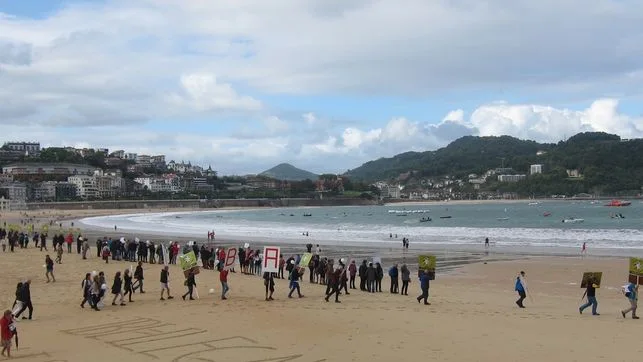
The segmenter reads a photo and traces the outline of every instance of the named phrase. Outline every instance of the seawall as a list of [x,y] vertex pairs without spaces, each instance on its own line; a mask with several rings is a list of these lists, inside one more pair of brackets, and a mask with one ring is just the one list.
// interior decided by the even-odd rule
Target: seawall
[[295,198],[286,199],[224,199],[202,200],[197,199],[175,200],[126,200],[104,201],[66,202],[55,202],[27,203],[28,210],[52,209],[69,210],[130,209],[167,208],[197,208],[210,209],[233,207],[291,207],[314,206],[354,206],[377,205],[376,201],[355,198],[317,199]]

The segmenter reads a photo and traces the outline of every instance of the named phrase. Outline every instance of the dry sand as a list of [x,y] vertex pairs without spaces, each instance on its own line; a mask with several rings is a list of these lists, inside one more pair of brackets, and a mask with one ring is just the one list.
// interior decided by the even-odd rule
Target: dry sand
[[[431,307],[418,304],[414,297],[419,293],[417,280],[413,279],[408,297],[388,294],[388,276],[383,282],[384,293],[370,294],[358,291],[341,297],[341,304],[323,302],[323,286],[308,284],[306,275],[302,284],[303,299],[287,299],[287,281],[277,280],[275,302],[264,302],[262,280],[258,277],[230,273],[228,301],[220,300],[219,272],[204,271],[196,278],[201,299],[194,301],[182,301],[179,296],[185,291],[180,271],[172,265],[170,280],[174,300],[159,301],[159,265],[145,265],[145,294],[134,294],[135,302],[123,307],[108,305],[100,312],[79,308],[82,293],[80,283],[87,271],[105,271],[110,286],[115,272],[130,266],[129,262],[111,262],[106,265],[97,258],[92,247],[90,260],[82,260],[79,255],[65,253],[62,265],[55,265],[56,283],[45,284],[44,253],[32,248],[0,254],[0,301],[7,309],[12,305],[16,282],[31,277],[35,320],[19,322],[21,348],[12,350],[15,360],[34,361],[287,361],[409,361],[416,360],[451,361],[637,361],[643,349],[637,337],[642,321],[621,318],[619,310],[629,304],[619,291],[627,276],[627,259],[535,257],[527,260],[481,263],[464,266],[446,275],[440,273],[431,286]],[[601,316],[592,316],[589,310],[579,316],[578,307],[583,291],[578,285],[583,271],[603,271],[603,282],[597,294]],[[514,279],[519,270],[525,270],[532,295],[526,302],[527,309],[518,309],[515,304]],[[210,287],[215,289],[215,295],[207,294]]]

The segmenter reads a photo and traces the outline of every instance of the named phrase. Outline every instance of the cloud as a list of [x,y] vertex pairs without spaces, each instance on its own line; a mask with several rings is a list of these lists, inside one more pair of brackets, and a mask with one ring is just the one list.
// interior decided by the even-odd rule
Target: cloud
[[[209,163],[226,174],[264,170],[274,163],[291,160],[318,173],[352,168],[367,160],[411,150],[434,149],[466,134],[493,135],[506,134],[543,141],[556,141],[581,131],[596,130],[611,132],[630,138],[643,136],[641,118],[619,113],[617,99],[641,95],[643,71],[643,17],[639,1],[524,0],[475,2],[410,0],[243,0],[231,1],[138,0],[106,0],[102,2],[72,3],[37,20],[0,13],[0,139],[39,139],[50,145],[89,144],[149,153],[166,153],[170,157]],[[452,111],[418,120],[396,107],[396,117],[375,123],[352,108],[350,112],[306,97],[362,99],[422,99],[449,94]],[[560,97],[598,100],[583,110],[550,107],[547,103]],[[521,95],[537,104],[489,103],[501,92]],[[459,100],[474,92],[482,104],[474,109],[458,105]],[[169,130],[166,125],[182,125]]]

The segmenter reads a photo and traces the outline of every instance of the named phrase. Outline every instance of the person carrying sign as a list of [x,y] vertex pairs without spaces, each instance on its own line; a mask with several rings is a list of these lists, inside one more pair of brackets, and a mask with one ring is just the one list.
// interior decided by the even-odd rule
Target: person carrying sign
[[632,312],[632,319],[640,319],[636,315],[638,296],[638,286],[633,283],[628,283],[624,288],[624,294],[628,299],[630,303],[630,308],[629,308],[620,312],[625,319],[628,312]]
[[596,288],[598,288],[596,282],[593,278],[588,280],[587,281],[587,288],[585,294],[587,298],[587,302],[578,308],[581,315],[584,310],[590,306],[592,306],[592,315],[596,315],[596,316],[600,315],[597,310],[598,303],[596,297]]
[[[297,291],[298,297],[301,298],[305,296],[301,294],[299,282],[300,275],[301,275],[303,271],[298,267],[293,267],[291,271],[289,276],[290,284],[290,291],[288,295],[288,298],[292,298],[293,291]],[[291,260],[291,264],[295,265],[295,260]]]

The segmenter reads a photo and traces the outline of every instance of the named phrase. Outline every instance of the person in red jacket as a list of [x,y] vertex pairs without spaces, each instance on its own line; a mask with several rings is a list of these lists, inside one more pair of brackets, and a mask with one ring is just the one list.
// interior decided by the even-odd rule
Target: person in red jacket
[[65,240],[67,247],[68,253],[71,253],[72,251],[72,246],[74,239],[74,238],[71,232],[66,236]]
[[227,282],[228,273],[229,271],[225,269],[221,269],[220,274],[220,280],[222,288],[222,293],[221,297],[222,301],[227,299],[226,295],[229,289]]
[[15,327],[12,315],[10,310],[6,310],[0,320],[0,343],[2,346],[2,350],[1,355],[10,358],[11,342],[15,334],[17,341],[17,331]]

